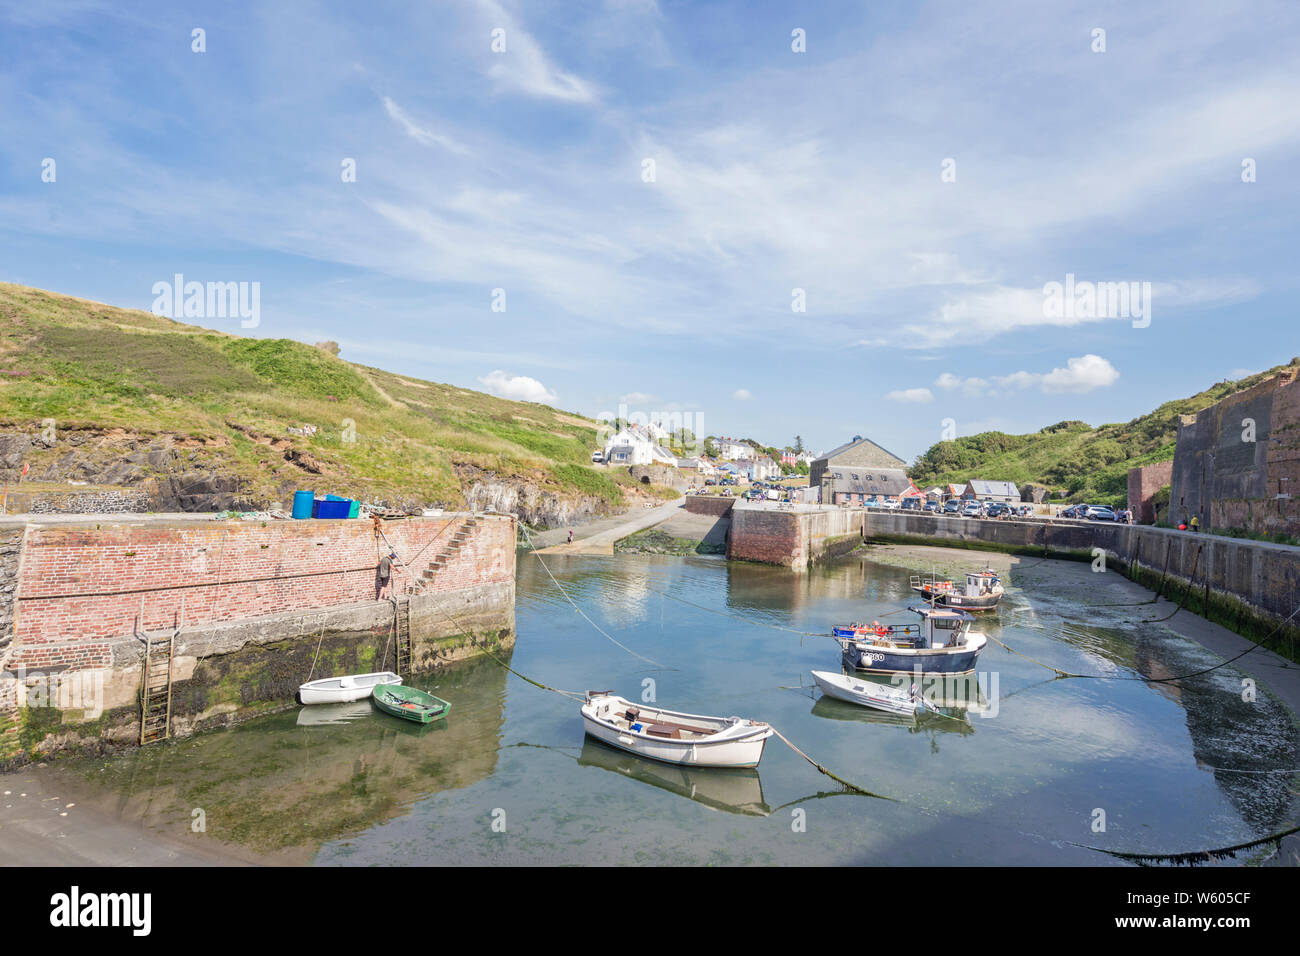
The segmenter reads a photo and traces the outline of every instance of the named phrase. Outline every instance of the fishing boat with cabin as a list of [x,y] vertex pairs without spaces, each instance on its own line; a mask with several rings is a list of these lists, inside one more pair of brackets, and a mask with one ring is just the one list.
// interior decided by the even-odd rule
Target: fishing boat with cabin
[[911,589],[936,605],[971,611],[987,611],[996,609],[1005,590],[996,571],[989,567],[979,570],[966,572],[964,584],[933,575],[923,578],[919,575],[911,575]]
[[757,767],[767,741],[774,733],[767,723],[734,716],[724,717],[693,714],[634,704],[610,691],[588,691],[581,710],[586,734],[619,749],[661,762],[702,767]]
[[857,626],[838,626],[831,632],[841,645],[846,663],[857,670],[881,674],[920,673],[962,674],[973,671],[977,657],[988,641],[983,634],[969,629],[975,618],[963,610],[925,606],[907,608],[921,617],[920,624]]

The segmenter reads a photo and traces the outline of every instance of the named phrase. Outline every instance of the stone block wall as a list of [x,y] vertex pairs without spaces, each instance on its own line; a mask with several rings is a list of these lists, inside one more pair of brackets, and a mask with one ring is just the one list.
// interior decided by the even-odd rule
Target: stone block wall
[[1244,529],[1259,533],[1300,536],[1300,382],[1294,367],[1233,395],[1193,416],[1185,416],[1179,427],[1171,478],[1170,522],[1178,523],[1198,514],[1203,529]]
[[1142,524],[1153,524],[1156,518],[1153,496],[1162,488],[1171,483],[1174,462],[1168,461],[1129,469],[1128,478],[1127,507],[1134,512],[1135,521]]

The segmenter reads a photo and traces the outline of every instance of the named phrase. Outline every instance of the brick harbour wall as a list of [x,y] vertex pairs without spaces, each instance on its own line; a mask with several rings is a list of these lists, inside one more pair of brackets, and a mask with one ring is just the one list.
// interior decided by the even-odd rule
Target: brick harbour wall
[[[107,662],[110,640],[136,631],[199,626],[370,601],[375,599],[376,565],[386,547],[367,521],[180,521],[164,523],[118,523],[95,526],[28,525],[24,536],[22,562],[15,593],[14,660],[33,666],[95,667]],[[505,517],[481,516],[473,534],[428,586],[431,592],[514,581],[513,520]],[[387,521],[383,528],[400,558],[412,563],[417,573],[452,539],[464,515]]]
[[736,499],[723,496],[691,495],[686,497],[684,508],[688,513],[716,516],[728,515],[736,503]]
[[835,543],[848,537],[861,535],[863,511],[856,509],[831,509],[812,511],[791,511],[763,505],[747,506],[742,504],[731,511],[732,526],[728,542],[727,558],[782,565],[799,572],[826,555],[827,549],[834,547]]
[[[101,522],[0,527],[0,599],[9,582],[18,598],[13,642],[0,650],[0,770],[60,752],[105,753],[138,742],[144,641],[134,630],[143,600],[145,628],[158,635],[176,625],[183,595],[186,615],[173,652],[172,734],[178,736],[295,706],[296,688],[309,678],[396,668],[395,607],[375,598],[376,541],[370,521],[224,522],[179,519]],[[383,528],[395,551],[418,572],[439,556],[447,563],[410,601],[413,672],[421,672],[490,653],[508,660],[514,641],[515,524],[509,516],[480,515],[464,544],[449,558],[444,546],[468,519],[465,515],[387,521]],[[80,697],[55,702],[55,685],[83,689]],[[15,546],[6,563],[5,541]]]

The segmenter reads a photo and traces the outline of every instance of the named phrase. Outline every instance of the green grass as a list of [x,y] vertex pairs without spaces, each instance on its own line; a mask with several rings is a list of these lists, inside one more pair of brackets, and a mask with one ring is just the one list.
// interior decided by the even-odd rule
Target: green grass
[[[637,484],[627,474],[598,472],[586,466],[596,445],[598,422],[543,405],[510,401],[448,384],[424,381],[348,362],[315,347],[286,339],[252,339],[182,324],[166,318],[0,282],[0,428],[36,434],[45,419],[54,418],[58,433],[88,429],[138,439],[165,438],[187,442],[185,470],[209,470],[237,478],[246,495],[278,505],[294,487],[333,492],[373,501],[412,501],[456,507],[464,504],[467,485],[480,477],[529,482],[560,496],[592,496],[612,508],[621,505],[629,492],[659,497],[673,492]],[[68,447],[57,442],[53,449],[35,448],[28,454],[35,472],[58,460]],[[294,454],[311,456],[321,471],[316,476],[288,460]],[[314,424],[319,430],[309,437],[290,434],[286,428]]]
[[1080,421],[1064,421],[1027,435],[1010,435],[995,431],[938,443],[921,455],[908,473],[920,488],[949,482],[962,483],[971,478],[1040,484],[1053,490],[1053,499],[1125,506],[1128,468],[1173,460],[1179,416],[1193,414],[1238,391],[1252,386],[1287,366],[1280,366],[1240,380],[1221,382],[1189,398],[1166,402],[1150,413],[1126,423],[1104,425],[1094,428]]

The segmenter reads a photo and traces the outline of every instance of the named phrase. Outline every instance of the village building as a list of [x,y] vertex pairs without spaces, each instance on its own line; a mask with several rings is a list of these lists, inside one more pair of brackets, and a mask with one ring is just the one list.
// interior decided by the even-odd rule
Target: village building
[[780,468],[774,460],[764,455],[748,459],[737,460],[736,464],[751,481],[765,481],[780,475]]
[[607,441],[604,451],[604,459],[607,464],[625,466],[658,464],[676,467],[677,459],[657,442],[646,427],[635,425],[627,425]]
[[830,479],[831,493],[829,497],[825,494],[826,482],[822,486],[823,490],[822,501],[844,506],[864,505],[873,499],[877,501],[894,498],[921,497],[922,493],[901,469],[882,469],[870,468],[865,470],[848,469]]
[[874,474],[881,469],[904,470],[907,463],[875,443],[861,436],[855,436],[852,440],[815,459],[810,466],[809,485],[821,488],[820,501],[831,504],[834,500],[835,481],[852,481],[850,474]]
[[728,437],[717,438],[717,443],[719,450],[719,458],[732,461],[751,458],[755,451],[750,445]]
[[1021,497],[1019,489],[1014,482],[1004,481],[994,481],[971,479],[967,484],[962,494],[964,498],[988,502],[1001,502],[1011,504],[1021,504]]

